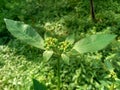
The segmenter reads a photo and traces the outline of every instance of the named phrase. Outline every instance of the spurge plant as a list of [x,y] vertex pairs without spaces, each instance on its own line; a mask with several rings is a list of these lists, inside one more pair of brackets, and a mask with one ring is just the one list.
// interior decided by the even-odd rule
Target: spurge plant
[[[75,42],[74,38],[74,34],[67,36],[65,40],[61,41],[62,40],[53,36],[47,35],[45,32],[45,36],[44,39],[30,26],[19,21],[16,21],[8,19],[4,19],[6,24],[7,28],[11,34],[20,40],[30,45],[38,48],[44,50],[43,55],[43,59],[47,61],[48,60],[52,57],[53,54],[56,55],[57,59],[57,70],[58,82],[57,89],[60,90],[60,81],[61,83],[60,76],[60,60],[62,60],[66,63],[69,64],[69,60],[70,60],[69,56],[72,55],[74,56],[75,55],[79,53],[80,55],[81,53],[94,52],[100,50],[107,46],[116,36],[117,35],[105,34],[100,34],[92,35],[83,39],[79,40],[80,41]],[[44,90],[46,89],[45,86],[44,86],[34,79],[33,78],[34,88],[36,90]]]

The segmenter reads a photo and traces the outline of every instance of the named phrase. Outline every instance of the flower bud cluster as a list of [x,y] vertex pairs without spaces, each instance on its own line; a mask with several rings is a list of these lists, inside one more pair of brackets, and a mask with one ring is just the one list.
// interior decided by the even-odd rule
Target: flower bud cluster
[[49,22],[45,24],[44,27],[46,30],[46,31],[51,33],[51,35],[58,35],[56,36],[66,35],[68,31],[67,32],[67,28],[65,28],[65,27],[62,23],[58,22],[54,23],[49,23]]
[[63,52],[67,52],[71,50],[72,46],[69,42],[65,41],[61,42],[60,42],[58,46],[58,49]]
[[45,48],[47,49],[51,49],[55,48],[58,42],[59,41],[55,38],[49,37],[50,38],[46,38],[45,43]]
[[45,43],[45,47],[47,50],[51,49],[57,51],[63,52],[67,52],[71,50],[72,46],[69,42],[65,41],[61,42],[58,42],[58,39],[50,37],[48,38],[46,38]]

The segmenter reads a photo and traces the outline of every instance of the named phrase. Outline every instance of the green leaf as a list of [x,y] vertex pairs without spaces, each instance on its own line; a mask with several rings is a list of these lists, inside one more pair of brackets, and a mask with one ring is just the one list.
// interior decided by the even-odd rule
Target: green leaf
[[51,50],[48,51],[47,49],[45,52],[44,50],[43,56],[43,60],[47,61],[52,57],[53,53],[53,51]]
[[69,64],[69,57],[65,54],[61,54],[61,57],[66,64]]
[[45,32],[44,35],[44,39],[49,38],[47,37],[51,37],[50,33],[49,32]]
[[66,42],[67,41],[71,44],[73,44],[75,40],[74,37],[75,37],[73,33],[72,35],[70,35],[66,38]]
[[114,82],[110,87],[110,89],[108,90],[115,90],[115,89],[114,86],[115,88],[114,84]]
[[109,60],[105,60],[105,62],[104,62],[106,67],[109,71],[113,71],[114,69],[111,62]]
[[33,84],[34,90],[47,90],[46,86],[41,83],[35,79],[33,79]]
[[6,24],[7,28],[12,35],[24,42],[35,47],[42,49],[44,49],[44,41],[40,35],[30,26],[26,24],[23,23],[23,22],[11,20],[9,19],[4,19],[4,20]]
[[74,49],[72,49],[68,52],[67,53],[66,51],[67,55],[72,56],[80,55],[81,54]]
[[93,52],[100,50],[106,47],[116,36],[117,35],[105,34],[99,34],[95,35],[92,35],[81,40],[75,43],[74,47],[72,48],[74,49],[80,53]]

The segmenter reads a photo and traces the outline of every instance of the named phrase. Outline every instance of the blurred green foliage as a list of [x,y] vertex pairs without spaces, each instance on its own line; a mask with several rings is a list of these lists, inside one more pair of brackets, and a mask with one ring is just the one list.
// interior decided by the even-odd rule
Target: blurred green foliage
[[[3,44],[6,39],[4,38],[10,38],[7,30],[4,23],[3,18],[9,18],[15,20],[23,21],[34,27],[38,32],[42,34],[46,28],[46,23],[50,23],[50,27],[54,27],[59,24],[69,33],[75,33],[76,39],[77,40],[89,35],[99,33],[114,33],[118,36],[115,41],[111,44],[104,50],[97,52],[84,54],[86,55],[77,56],[76,55],[77,59],[71,56],[70,65],[62,64],[61,66],[62,70],[61,72],[62,86],[62,90],[108,90],[113,87],[117,90],[119,90],[120,86],[120,48],[120,0],[94,0],[95,11],[97,22],[95,23],[91,22],[90,16],[89,3],[87,0],[2,0],[2,3],[0,3],[0,43]],[[0,45],[0,90],[6,90],[4,89],[13,90],[33,90],[32,84],[33,85],[31,78],[35,78],[41,82],[46,84],[47,87],[51,90],[55,90],[56,86],[57,80],[56,74],[53,72],[56,72],[56,59],[55,55],[47,64],[42,61],[42,51],[24,44],[19,41],[15,39],[11,39],[6,45]]]

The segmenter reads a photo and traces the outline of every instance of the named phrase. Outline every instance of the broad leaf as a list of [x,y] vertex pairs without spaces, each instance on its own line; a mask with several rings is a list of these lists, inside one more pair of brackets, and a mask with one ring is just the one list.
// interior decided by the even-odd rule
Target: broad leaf
[[71,44],[73,44],[75,40],[74,35],[74,34],[70,35],[66,38],[66,42],[67,41]]
[[41,83],[35,79],[33,79],[33,84],[34,90],[47,90],[46,86]]
[[12,20],[8,19],[4,19],[4,20],[6,24],[7,28],[12,35],[19,39],[28,44],[36,47],[42,49],[44,49],[44,41],[40,35],[30,26],[26,24],[25,24],[22,22]]
[[72,49],[68,52],[67,53],[66,51],[67,55],[72,56],[80,55],[80,53],[74,49]]
[[61,57],[66,64],[69,64],[69,57],[65,54],[61,54]]
[[80,53],[93,52],[100,50],[107,46],[116,36],[117,35],[105,34],[96,34],[98,35],[93,35],[85,38],[75,43],[74,47],[72,48],[74,49]]
[[45,52],[44,50],[43,56],[43,60],[47,61],[52,57],[53,53],[53,51],[51,50],[48,51],[47,49]]

